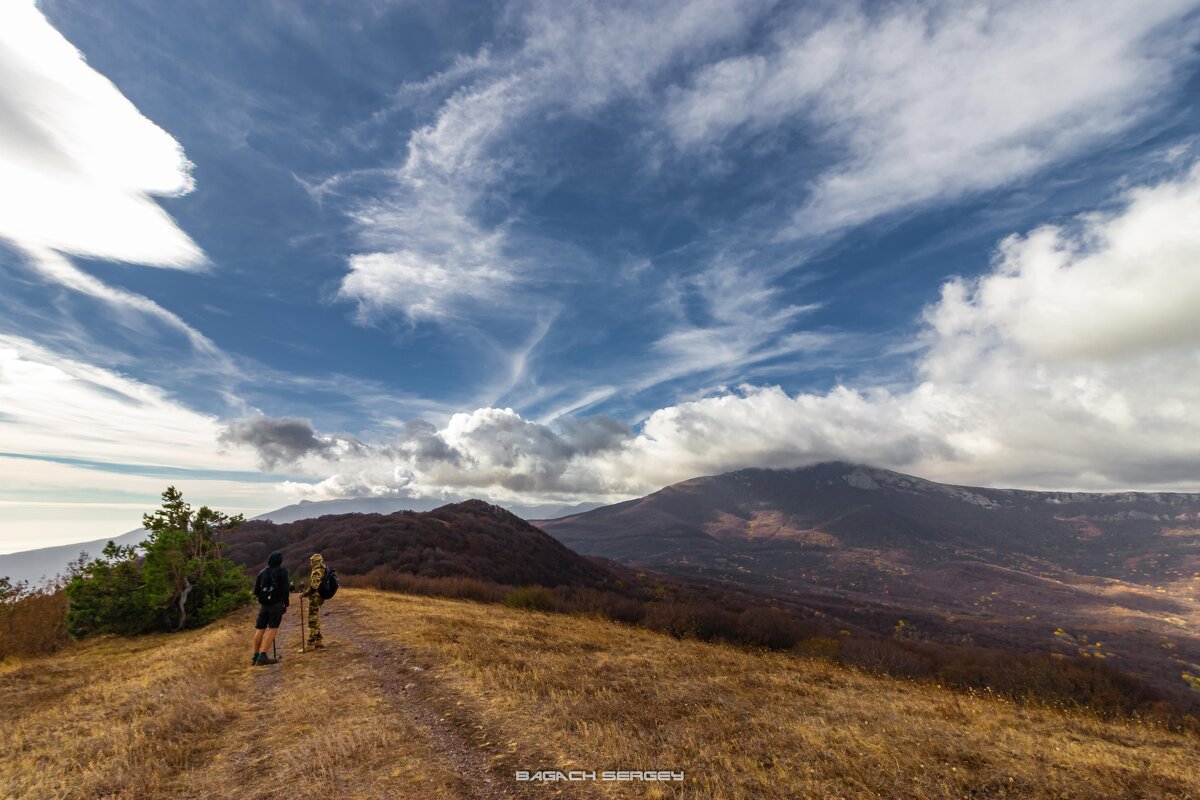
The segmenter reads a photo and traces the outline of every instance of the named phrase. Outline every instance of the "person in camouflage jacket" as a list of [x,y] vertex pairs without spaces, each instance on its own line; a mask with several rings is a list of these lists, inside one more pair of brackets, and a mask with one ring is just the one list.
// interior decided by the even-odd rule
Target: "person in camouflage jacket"
[[302,594],[309,602],[307,617],[308,634],[307,647],[320,648],[324,647],[320,626],[319,609],[323,602],[318,589],[325,576],[327,568],[320,553],[315,553],[310,557],[311,573],[307,588]]

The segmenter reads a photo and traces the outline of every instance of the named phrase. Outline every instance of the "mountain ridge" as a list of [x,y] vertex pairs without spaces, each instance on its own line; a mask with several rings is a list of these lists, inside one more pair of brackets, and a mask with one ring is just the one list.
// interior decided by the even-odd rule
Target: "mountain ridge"
[[[118,535],[99,539],[0,554],[0,577],[9,577],[13,582],[22,581],[38,583],[65,572],[68,563],[85,551],[92,558],[99,556],[107,542],[112,541],[119,545],[135,545],[145,539],[146,531],[141,527]],[[360,513],[393,513],[399,511],[429,511],[445,505],[465,500],[432,500],[396,497],[380,498],[345,498],[322,501],[305,500],[252,517],[249,521],[268,521],[286,523],[332,515]],[[600,505],[593,503],[513,505],[509,510],[524,518],[540,515],[557,515],[571,511],[589,510]]]
[[273,550],[284,553],[284,565],[298,574],[307,570],[309,555],[319,552],[344,575],[365,575],[378,568],[428,577],[463,577],[510,585],[542,584],[598,587],[610,584],[616,577],[597,562],[580,556],[538,528],[504,508],[481,500],[468,500],[421,512],[401,511],[390,514],[359,514],[331,515],[279,524],[264,520],[249,521],[223,536],[226,557],[253,568],[264,563]]
[[[1056,557],[1072,560],[1060,547],[1068,541],[1085,552],[1090,541],[1106,534],[1095,526],[1101,523],[1118,523],[1108,534],[1122,534],[1125,546],[1132,546],[1129,537],[1169,522],[1180,553],[1192,549],[1187,525],[1200,522],[1200,494],[1161,492],[1050,492],[951,485],[850,462],[828,462],[807,467],[781,470],[754,468],[686,480],[635,499],[564,517],[534,521],[577,550],[620,560],[664,556],[664,549],[655,543],[679,539],[714,550],[734,540],[739,532],[752,540],[762,527],[764,511],[788,517],[789,526],[778,520],[779,533],[809,534],[829,545],[839,535],[851,544],[896,544],[918,541],[945,546],[967,537],[969,545],[1026,550],[1031,557],[1045,556],[1050,543]],[[629,552],[607,542],[643,539],[640,552]],[[876,530],[876,540],[864,541],[866,527]],[[1085,563],[1070,566],[1097,566],[1094,555]]]
[[790,470],[750,469],[682,481],[643,497],[576,515],[533,522],[577,552],[668,575],[752,586],[802,600],[810,608],[872,621],[878,634],[906,619],[899,635],[938,641],[967,641],[1015,649],[1086,655],[1152,678],[1161,686],[1185,690],[1180,674],[1200,674],[1200,495],[1163,492],[1057,492],[953,486],[843,461]]

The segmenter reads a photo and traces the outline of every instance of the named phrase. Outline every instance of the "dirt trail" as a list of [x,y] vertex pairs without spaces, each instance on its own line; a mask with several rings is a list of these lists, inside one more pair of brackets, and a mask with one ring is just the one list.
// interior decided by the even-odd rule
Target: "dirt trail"
[[514,787],[502,785],[503,778],[490,768],[488,755],[470,735],[434,708],[432,698],[436,689],[422,667],[414,662],[404,648],[372,636],[365,631],[360,619],[360,612],[349,602],[338,604],[331,602],[330,606],[342,605],[330,609],[322,621],[323,637],[337,647],[340,642],[368,661],[391,712],[410,717],[439,757],[452,772],[462,777],[463,796],[478,800],[495,800],[520,797]]
[[[298,606],[293,603],[278,638],[279,666],[245,668],[253,686],[242,709],[249,719],[271,713],[271,703],[287,697],[299,702],[288,714],[299,723],[314,704],[328,709],[331,718],[341,720],[333,737],[354,739],[362,729],[390,731],[391,745],[362,760],[339,745],[326,744],[328,764],[313,764],[305,753],[290,746],[277,750],[276,757],[264,760],[252,737],[236,730],[221,743],[221,765],[228,779],[215,781],[221,786],[296,786],[303,798],[313,791],[304,778],[316,772],[340,796],[363,798],[436,798],[447,800],[508,800],[605,797],[592,787],[517,783],[511,770],[513,754],[494,742],[503,740],[486,720],[471,715],[439,676],[437,665],[426,661],[392,637],[373,630],[370,617],[349,592],[328,603],[321,611],[325,648],[301,654]],[[215,798],[240,797],[257,800],[268,795],[229,793],[224,789],[194,796]],[[532,764],[549,762],[526,750],[521,754]]]

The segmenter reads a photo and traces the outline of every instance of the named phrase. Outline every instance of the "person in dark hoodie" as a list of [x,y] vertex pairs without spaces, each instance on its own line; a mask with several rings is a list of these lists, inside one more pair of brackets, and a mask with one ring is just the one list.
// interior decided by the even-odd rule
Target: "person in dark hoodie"
[[289,603],[289,572],[282,566],[283,554],[277,551],[269,556],[267,566],[258,575],[255,582],[254,593],[260,604],[256,627],[252,665],[257,666],[276,664],[277,660],[268,656]]

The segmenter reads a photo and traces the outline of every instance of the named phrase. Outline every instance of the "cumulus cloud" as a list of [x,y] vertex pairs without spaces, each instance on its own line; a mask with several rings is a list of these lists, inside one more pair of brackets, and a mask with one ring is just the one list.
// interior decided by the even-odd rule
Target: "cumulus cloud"
[[202,251],[152,198],[184,195],[192,189],[191,166],[177,141],[139,112],[112,83],[89,66],[79,52],[53,28],[30,0],[14,0],[0,4],[0,236],[26,255],[27,265],[43,278],[95,298],[122,312],[150,316],[184,333],[199,348],[211,350],[212,344],[178,317],[147,298],[109,286],[72,265],[65,256],[80,256],[177,269],[200,269],[206,262]]
[[608,493],[599,488],[603,481],[592,460],[626,446],[633,434],[626,424],[604,417],[564,420],[549,425],[525,419],[511,409],[484,408],[468,413],[455,413],[441,429],[425,421],[408,422],[398,437],[375,442],[349,455],[336,456],[318,447],[307,452],[320,452],[339,472],[317,483],[288,482],[284,488],[297,496],[319,499],[349,496],[455,496],[478,489],[491,496],[518,499],[522,497],[554,498]]
[[907,469],[944,480],[1103,488],[1173,484],[1196,486],[1200,457],[1200,382],[1188,379],[1200,366],[1200,329],[1191,310],[1200,307],[1200,206],[1200,168],[1175,179],[1128,192],[1120,212],[1082,217],[1073,231],[1048,226],[1001,243],[993,269],[976,280],[951,279],[925,314],[924,350],[913,366],[919,382],[906,392],[840,387],[829,393],[789,396],[775,388],[748,388],[742,395],[710,398],[655,412],[625,455],[630,464],[679,465],[658,471],[655,480],[669,479],[672,473],[717,471],[740,465],[806,463],[836,457]]
[[790,394],[777,387],[751,386],[654,411],[636,433],[607,418],[590,418],[548,425],[525,419],[511,409],[488,408],[453,415],[445,426],[415,425],[411,437],[421,445],[392,445],[364,460],[328,464],[335,475],[322,482],[290,485],[293,493],[323,498],[341,493],[433,492],[470,487],[526,496],[608,499],[642,493],[681,479],[749,466],[788,467],[841,458],[895,468],[946,481],[1051,488],[1110,489],[1169,486],[1200,490],[1200,358],[1200,329],[1195,313],[1200,297],[1200,170],[1199,166],[1173,179],[1127,191],[1117,212],[1083,216],[1067,226],[1042,227],[999,243],[991,270],[975,279],[952,278],[925,312],[912,386],[905,390],[840,385],[826,393]]
[[253,449],[257,453],[260,466],[266,469],[295,464],[307,456],[321,456],[335,458],[363,452],[364,447],[360,442],[347,437],[317,436],[310,420],[295,418],[273,418],[260,415],[248,419],[232,422],[225,426],[219,437],[220,444],[231,446],[244,446]]
[[1130,190],[1125,208],[1120,213],[1085,216],[1074,233],[1055,226],[1044,226],[1024,236],[1011,236],[1000,245],[993,271],[977,281],[954,280],[944,287],[941,301],[927,316],[939,341],[987,343],[1002,336],[1031,356],[1048,362],[1066,359],[1115,359],[1161,349],[1194,346],[1200,336],[1200,250],[1196,231],[1200,218],[1200,168],[1194,168],[1183,180]]
[[1155,106],[1177,69],[1194,57],[1196,26],[1181,23],[1196,7],[1194,0],[1135,2],[904,3],[873,7],[857,3],[840,5],[824,14],[804,7],[770,33],[767,46],[751,53],[734,53],[695,72],[671,93],[665,112],[666,125],[678,147],[686,151],[716,151],[739,138],[789,127],[829,146],[838,154],[830,167],[816,178],[809,198],[797,214],[790,236],[817,234],[856,224],[892,211],[1008,184],[1122,130]]

